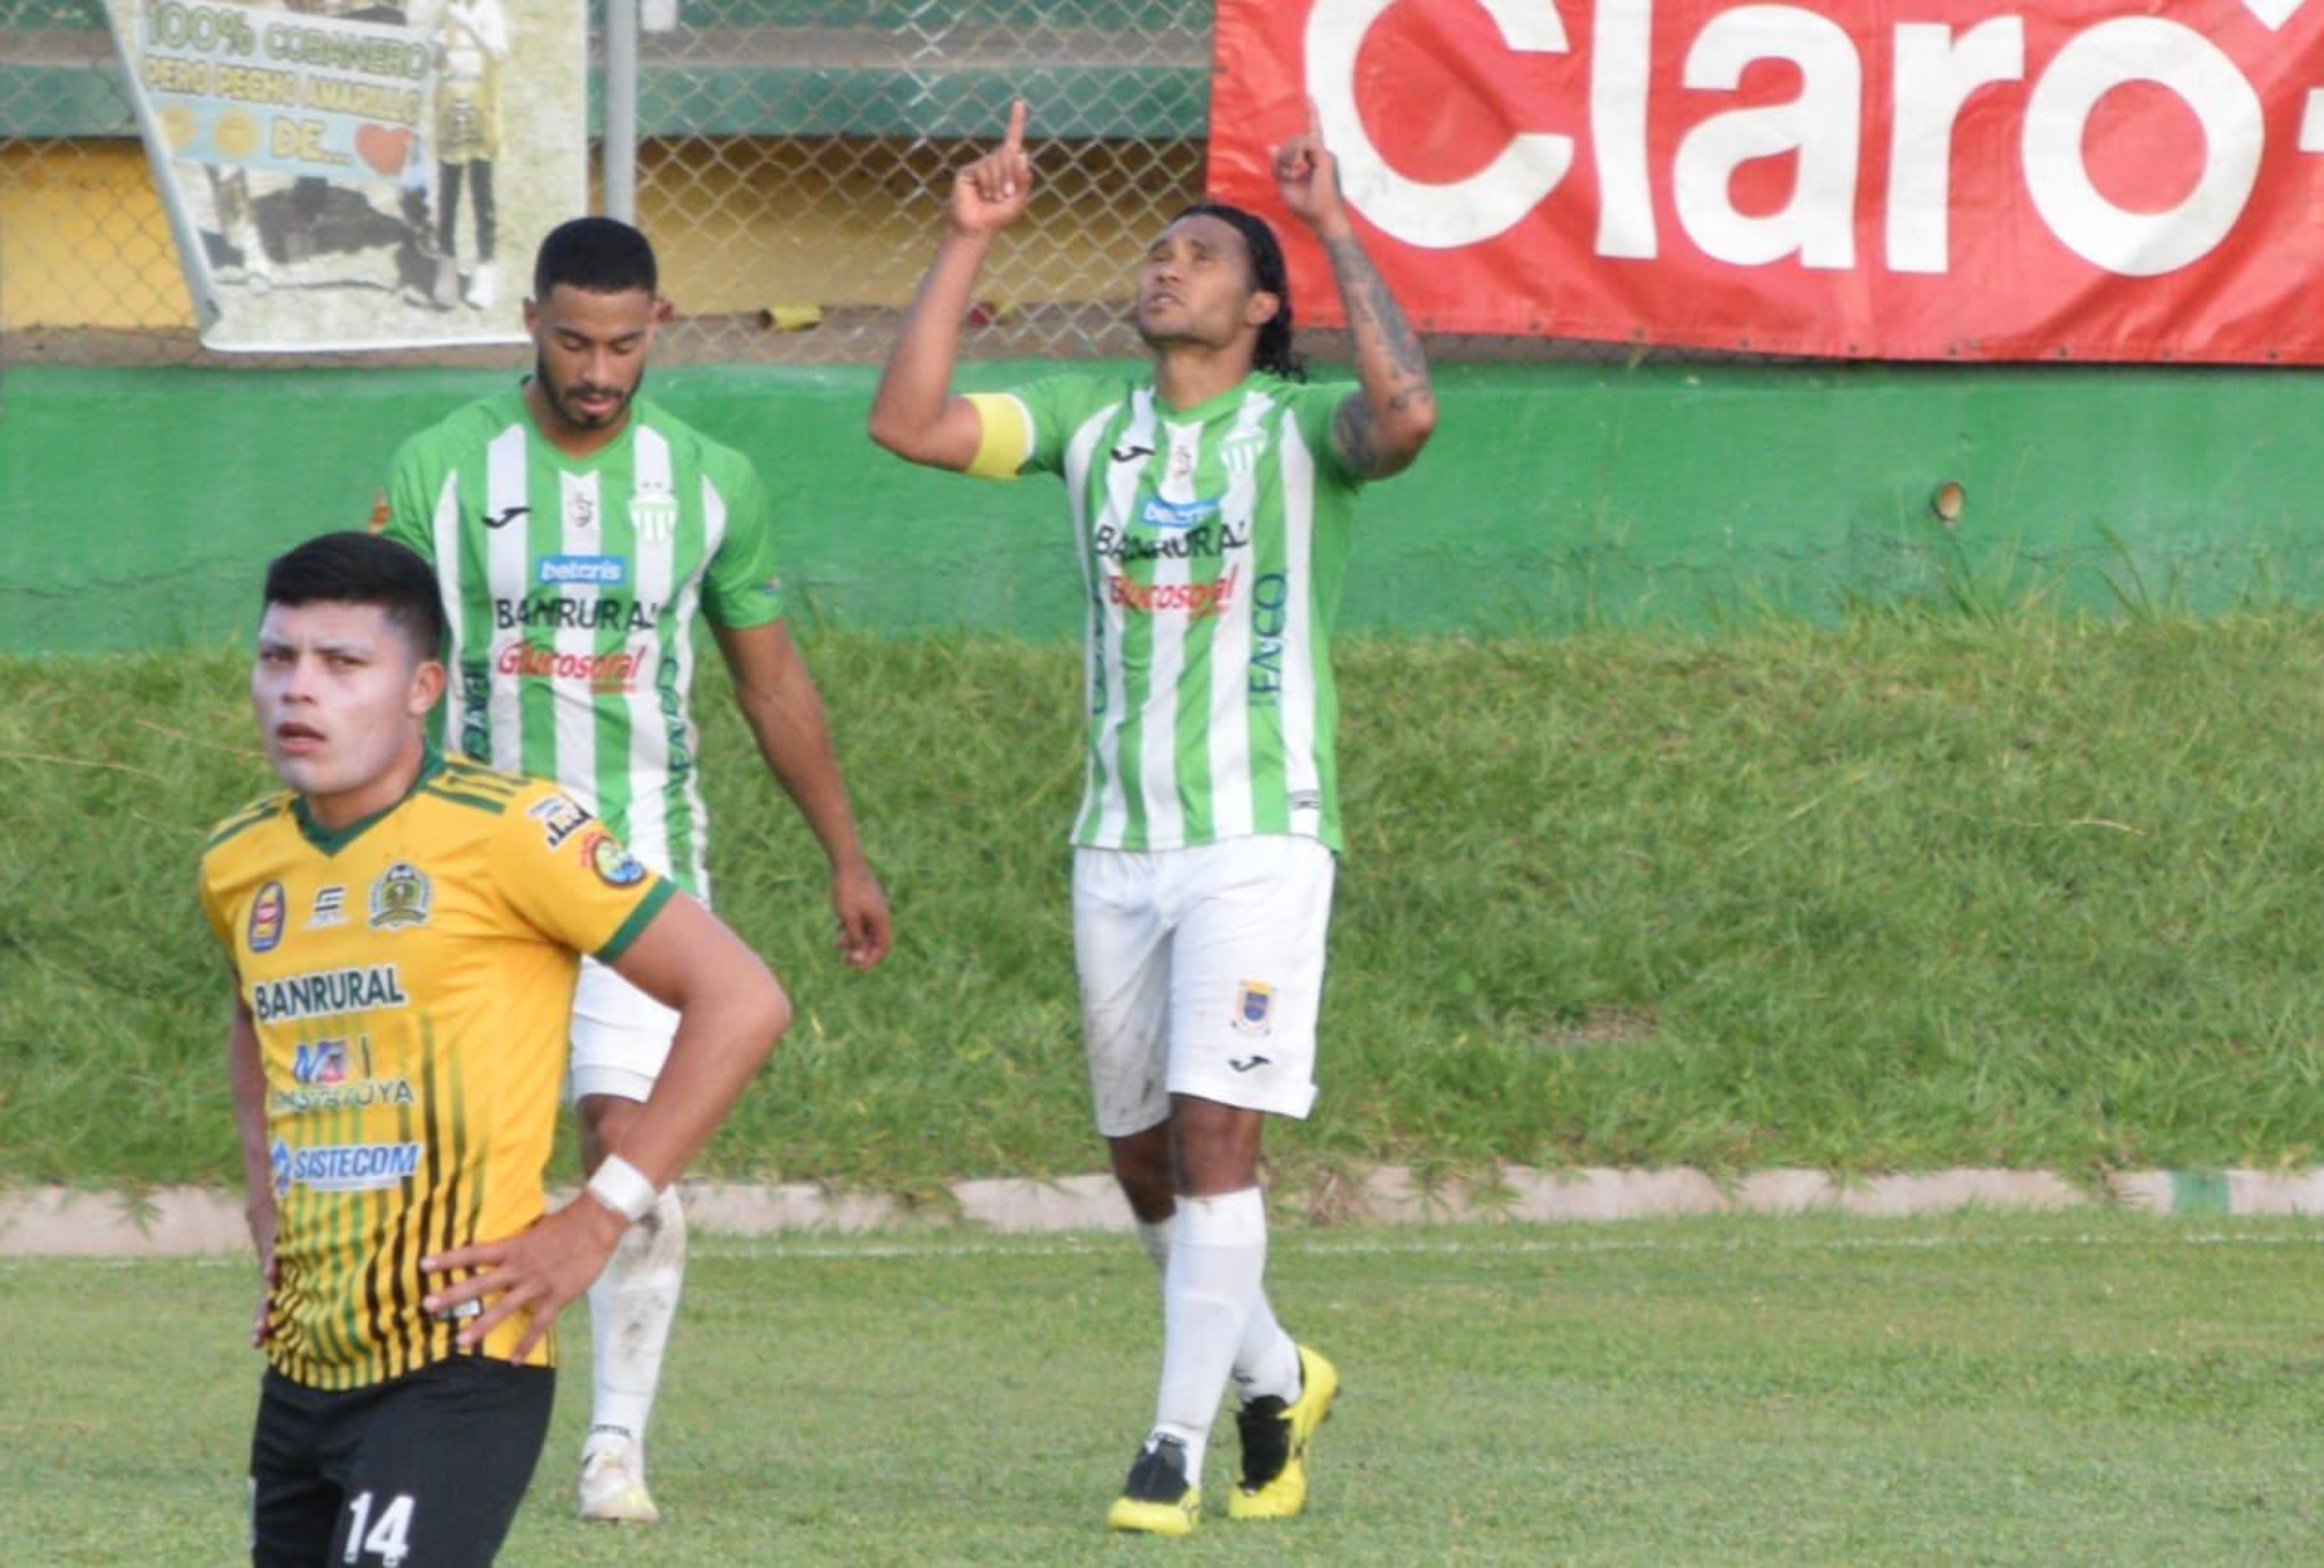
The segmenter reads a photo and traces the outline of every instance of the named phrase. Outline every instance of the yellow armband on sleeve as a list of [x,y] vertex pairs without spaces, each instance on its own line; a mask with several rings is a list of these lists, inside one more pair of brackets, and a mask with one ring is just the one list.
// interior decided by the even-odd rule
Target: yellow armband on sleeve
[[967,393],[967,399],[978,410],[981,421],[980,441],[974,456],[964,472],[973,475],[998,479],[1013,479],[1032,452],[1032,432],[1028,415],[1022,403],[1013,395],[1003,393]]

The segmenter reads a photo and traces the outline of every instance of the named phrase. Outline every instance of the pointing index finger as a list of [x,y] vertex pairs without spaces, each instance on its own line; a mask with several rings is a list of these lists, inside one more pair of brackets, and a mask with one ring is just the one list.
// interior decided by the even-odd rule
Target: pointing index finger
[[1009,122],[1003,143],[1004,150],[1011,153],[1021,152],[1028,114],[1027,101],[1021,97],[1012,99]]

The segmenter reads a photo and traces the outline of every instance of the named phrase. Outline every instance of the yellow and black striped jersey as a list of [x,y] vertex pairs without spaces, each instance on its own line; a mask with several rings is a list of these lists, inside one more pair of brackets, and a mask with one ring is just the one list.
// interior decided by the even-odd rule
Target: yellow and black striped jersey
[[[336,833],[317,826],[296,792],[282,790],[228,817],[213,831],[200,864],[206,917],[229,952],[238,994],[254,1019],[264,1071],[266,1126],[278,1226],[268,1356],[285,1377],[326,1390],[367,1386],[454,1354],[455,1324],[422,1313],[421,1256],[520,1231],[542,1214],[579,954],[618,957],[675,891],[557,787],[430,753],[412,790],[393,807]],[[522,1314],[495,1331],[482,1353],[512,1360]],[[554,1361],[547,1341],[527,1360]]]

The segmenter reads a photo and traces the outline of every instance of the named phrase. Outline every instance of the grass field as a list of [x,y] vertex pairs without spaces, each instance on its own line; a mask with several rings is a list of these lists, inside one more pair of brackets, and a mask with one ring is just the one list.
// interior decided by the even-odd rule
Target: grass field
[[[2324,807],[2316,743],[2324,702],[2324,617],[2296,613],[2088,622],[1971,607],[1812,627],[1772,621],[1707,637],[1615,631],[1556,640],[1359,641],[1343,657],[1348,838],[1336,900],[1318,1119],[1271,1141],[1279,1163],[1310,1176],[1372,1165],[1801,1166],[1856,1172],[1979,1165],[2046,1167],[2084,1177],[2119,1167],[2304,1167],[2324,1159]],[[702,696],[721,906],[786,978],[799,1022],[705,1164],[715,1174],[925,1194],[962,1176],[1068,1175],[1093,1168],[1066,939],[1064,834],[1076,789],[1075,651],[988,639],[886,641],[821,629],[806,641],[835,716],[869,847],[895,900],[899,948],[877,974],[855,976],[832,960],[819,860],[755,761],[715,678]],[[0,1181],[226,1183],[237,1174],[219,1060],[224,978],[190,890],[205,827],[268,782],[250,737],[239,650],[90,660],[0,660]]]
[[[1127,1238],[982,1241],[945,1233],[700,1248],[652,1447],[665,1526],[622,1535],[572,1520],[567,1491],[582,1410],[586,1336],[574,1322],[555,1434],[505,1557],[511,1564],[1304,1562],[1360,1563],[2258,1563],[2324,1557],[2324,1335],[2316,1306],[2317,1236],[2293,1222],[2175,1221],[2101,1213],[1896,1222],[1747,1219],[1597,1226],[1292,1232],[1278,1237],[1270,1277],[1288,1322],[1342,1363],[1347,1391],[1317,1446],[1315,1503],[1301,1521],[1233,1526],[1218,1515],[1234,1443],[1222,1420],[1208,1479],[1213,1517],[1183,1544],[1109,1539],[1100,1520],[1147,1417],[1157,1334],[1151,1267]],[[226,1563],[241,1551],[241,1477],[257,1368],[242,1343],[252,1284],[245,1263],[0,1261],[8,1346],[0,1387],[10,1461],[0,1559],[24,1563]]]

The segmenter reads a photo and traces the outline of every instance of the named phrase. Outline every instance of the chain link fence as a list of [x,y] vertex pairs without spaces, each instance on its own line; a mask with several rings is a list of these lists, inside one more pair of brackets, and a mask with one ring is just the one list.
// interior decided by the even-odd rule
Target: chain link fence
[[[1015,96],[1032,106],[1031,148],[1040,182],[1032,209],[995,250],[968,353],[1068,355],[1135,352],[1121,321],[1136,259],[1153,229],[1201,192],[1212,7],[1197,0],[644,0],[635,71],[637,220],[655,239],[679,318],[665,344],[699,359],[877,360],[940,232],[952,171],[998,139]],[[16,363],[203,362],[201,349],[100,0],[0,0],[0,333]],[[603,30],[591,36],[593,126],[603,101]],[[332,0],[299,0],[296,9],[333,9]]]

